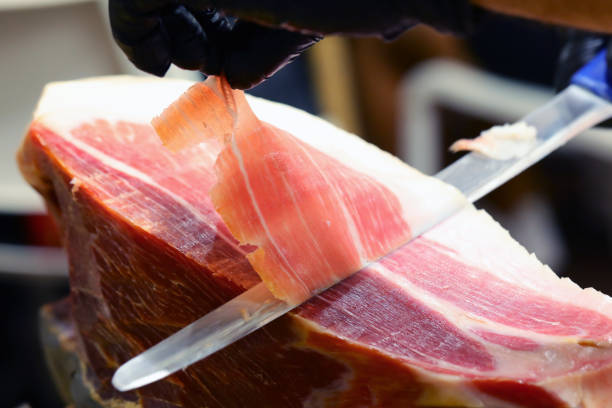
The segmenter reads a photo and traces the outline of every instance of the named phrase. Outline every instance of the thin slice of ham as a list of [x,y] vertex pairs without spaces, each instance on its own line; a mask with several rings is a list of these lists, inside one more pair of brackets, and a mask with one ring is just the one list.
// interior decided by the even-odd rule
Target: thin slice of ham
[[[246,257],[274,295],[292,304],[300,303],[404,244],[410,239],[464,204],[464,200],[459,192],[433,178],[428,178],[404,166],[395,174],[362,171],[358,163],[342,162],[282,130],[259,120],[252,111],[241,91],[232,90],[224,79],[211,77],[206,83],[196,84],[152,122],[162,141],[174,149],[200,143],[211,145],[210,149],[220,149],[215,166],[218,182],[210,193],[215,207],[232,233],[241,243],[256,246],[256,250]],[[324,142],[331,145],[337,142],[332,139]]]

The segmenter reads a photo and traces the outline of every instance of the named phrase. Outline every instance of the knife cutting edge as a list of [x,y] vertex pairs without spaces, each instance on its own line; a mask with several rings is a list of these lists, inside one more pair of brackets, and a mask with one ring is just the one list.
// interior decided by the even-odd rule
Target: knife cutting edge
[[[570,140],[574,136],[612,117],[612,89],[607,80],[607,67],[604,50],[573,76],[571,85],[546,104],[520,120],[537,129],[536,139],[529,149],[519,156],[506,160],[493,159],[477,153],[471,153],[458,160],[437,174],[437,178],[459,189],[471,203],[477,200],[512,178]],[[123,364],[114,374],[111,382],[119,391],[126,391],[150,384],[205,358],[276,319],[296,307],[274,297],[264,284],[260,283],[177,332],[161,342]]]

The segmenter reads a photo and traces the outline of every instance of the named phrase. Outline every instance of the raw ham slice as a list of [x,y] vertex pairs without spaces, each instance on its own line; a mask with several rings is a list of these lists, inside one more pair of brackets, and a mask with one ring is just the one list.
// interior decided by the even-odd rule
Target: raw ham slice
[[[191,145],[173,154],[162,146],[148,120],[183,93],[190,83],[155,79],[107,78],[50,85],[45,91],[20,152],[20,167],[30,183],[42,193],[61,228],[70,261],[71,307],[87,381],[91,399],[113,406],[172,407],[495,407],[563,407],[602,408],[612,406],[612,299],[592,289],[583,290],[567,279],[561,279],[521,247],[488,214],[469,207],[388,256],[340,282],[277,321],[187,369],[135,392],[117,393],[109,383],[117,366],[260,281],[246,258],[253,248],[239,245],[214,209],[208,194],[215,182],[213,145]],[[297,110],[258,99],[248,98],[256,114],[280,129],[291,130],[295,136],[347,165],[351,163],[376,180],[383,171],[390,175],[414,171],[357,138]],[[325,140],[336,142],[325,150]]]
[[[222,146],[215,164],[217,183],[210,193],[216,209],[232,233],[241,243],[253,245],[258,248],[247,256],[252,266],[274,295],[290,303],[300,303],[402,245],[436,221],[465,204],[459,193],[435,179],[426,177],[405,167],[395,174],[365,173],[359,167],[359,162],[345,164],[284,131],[257,119],[251,110],[242,91],[232,90],[224,79],[212,77],[204,83],[194,85],[159,117],[153,120],[153,125],[163,141],[174,148],[202,142],[215,145],[209,149],[216,152],[219,142]],[[332,138],[327,144],[337,143]]]

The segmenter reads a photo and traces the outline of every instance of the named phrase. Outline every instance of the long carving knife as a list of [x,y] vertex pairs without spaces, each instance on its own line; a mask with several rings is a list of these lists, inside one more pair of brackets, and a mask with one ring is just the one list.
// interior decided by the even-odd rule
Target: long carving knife
[[[502,160],[487,157],[477,153],[471,153],[458,160],[436,175],[439,179],[456,187],[466,196],[469,202],[475,201],[509,180],[559,147],[576,135],[612,116],[612,89],[606,79],[607,69],[605,55],[603,51],[573,76],[571,85],[545,105],[521,120],[537,129],[537,136],[527,149],[510,159]],[[114,374],[112,382],[119,391],[126,391],[146,385],[163,378],[204,358],[260,328],[293,309],[297,305],[290,305],[274,297],[264,284],[260,283],[122,365]]]

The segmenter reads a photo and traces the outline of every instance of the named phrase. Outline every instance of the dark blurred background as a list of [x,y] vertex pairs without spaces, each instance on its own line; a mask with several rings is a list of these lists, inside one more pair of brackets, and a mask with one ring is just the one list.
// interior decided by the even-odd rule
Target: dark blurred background
[[[365,38],[354,39],[328,38],[250,93],[290,104],[321,116],[395,154],[431,175],[455,159],[446,149],[456,139],[473,137],[491,125],[515,121],[553,95],[552,82],[562,38],[558,28],[504,17],[492,17],[473,34],[463,39],[440,34],[426,27],[416,27],[391,43]],[[39,306],[68,294],[67,269],[57,238],[38,197],[20,180],[13,157],[45,82],[108,74],[137,73],[118,51],[109,37],[104,1],[68,0],[0,0],[0,83],[0,127],[2,131],[0,169],[0,300],[2,356],[0,362],[0,406],[62,407],[47,374],[38,338],[37,317]],[[605,130],[590,131],[477,203],[492,213],[514,237],[562,276],[569,276],[583,287],[591,286],[612,294],[611,262],[612,198],[608,181],[612,174],[611,133]],[[197,74],[173,70],[169,75],[199,79]]]

